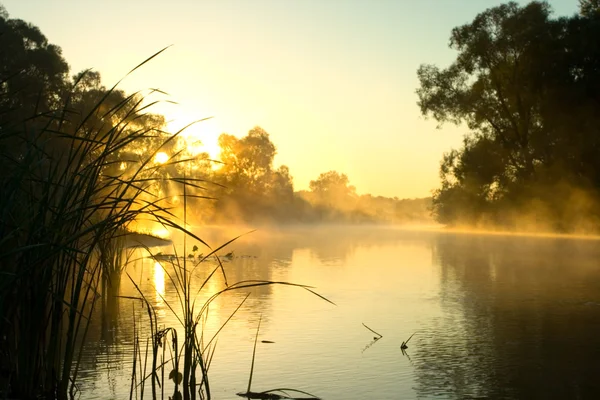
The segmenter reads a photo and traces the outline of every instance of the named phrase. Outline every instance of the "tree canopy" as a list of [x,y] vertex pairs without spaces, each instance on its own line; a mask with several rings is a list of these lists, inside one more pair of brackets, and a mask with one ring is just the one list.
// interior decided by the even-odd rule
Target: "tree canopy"
[[468,129],[462,149],[451,151],[445,155],[440,168],[441,188],[434,194],[434,210],[439,221],[445,223],[472,223],[484,220],[504,224],[510,221],[507,214],[514,214],[532,200],[542,202],[549,213],[564,213],[567,205],[552,198],[552,188],[564,180],[574,187],[589,189],[588,194],[593,197],[600,186],[600,63],[600,47],[596,38],[600,36],[600,15],[596,13],[597,0],[581,1],[581,14],[566,18],[552,18],[552,11],[548,3],[535,1],[523,6],[512,2],[481,12],[471,23],[451,30],[450,47],[458,52],[455,61],[445,68],[424,64],[417,70],[421,86],[417,91],[421,112],[441,123],[452,122]]
[[69,66],[63,57],[61,50],[58,46],[50,44],[38,27],[19,19],[11,19],[2,7],[0,14],[0,108],[4,111],[0,116],[0,126],[5,126],[9,123],[13,124],[17,121],[21,122],[38,114],[47,113],[60,103],[67,87]]

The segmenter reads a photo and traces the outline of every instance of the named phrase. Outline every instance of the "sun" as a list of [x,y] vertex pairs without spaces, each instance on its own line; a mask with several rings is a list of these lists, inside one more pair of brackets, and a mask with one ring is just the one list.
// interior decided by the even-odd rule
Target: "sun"
[[159,152],[155,155],[154,160],[154,162],[158,164],[163,164],[170,160],[168,159],[170,158],[168,154],[164,152]]
[[208,119],[191,124],[189,123],[195,120],[184,115],[179,115],[168,123],[167,127],[169,131],[173,133],[181,131],[179,136],[184,142],[189,155],[195,156],[201,153],[208,153],[211,159],[218,160],[221,150],[218,144],[218,138],[221,132],[215,118]]

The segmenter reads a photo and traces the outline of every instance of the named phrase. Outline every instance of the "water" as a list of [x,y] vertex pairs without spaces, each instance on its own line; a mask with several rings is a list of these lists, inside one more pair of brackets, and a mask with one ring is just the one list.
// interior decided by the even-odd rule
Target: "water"
[[[258,318],[262,318],[252,389],[256,391],[285,387],[303,390],[325,399],[591,398],[600,393],[597,377],[600,365],[600,242],[593,240],[457,234],[384,228],[301,228],[254,232],[231,244],[222,254],[234,249],[235,258],[224,263],[229,283],[250,279],[264,279],[313,285],[318,293],[336,303],[335,307],[301,288],[269,285],[255,290],[221,332],[209,372],[213,399],[236,399],[235,393],[246,391]],[[83,399],[129,398],[134,316],[138,330],[145,326],[145,312],[137,301],[121,298],[104,326],[94,325],[84,355],[78,383]],[[178,326],[177,320],[165,303],[176,304],[178,298],[166,272],[150,260],[126,268],[156,309],[161,326]],[[212,304],[205,328],[208,336],[216,331],[245,297],[248,290],[227,294]],[[199,229],[195,232],[210,243],[221,243],[245,230],[241,229],[224,231]],[[120,295],[136,296],[134,287],[124,276]],[[220,274],[204,290],[215,291],[224,285]],[[208,263],[196,272],[198,283],[205,275]],[[364,327],[363,323],[384,336],[375,342],[373,333]],[[399,346],[414,333],[404,354]],[[182,242],[176,237],[178,252],[183,253]],[[196,242],[190,239],[187,254]]]

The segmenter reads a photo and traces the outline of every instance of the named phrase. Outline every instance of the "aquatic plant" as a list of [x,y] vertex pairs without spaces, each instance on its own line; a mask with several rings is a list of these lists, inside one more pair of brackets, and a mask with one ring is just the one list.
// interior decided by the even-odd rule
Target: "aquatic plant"
[[[206,255],[198,259],[177,256],[177,252],[174,248],[174,256],[167,259],[161,258],[160,265],[175,291],[179,304],[173,304],[157,292],[157,294],[179,323],[179,327],[159,328],[156,313],[146,295],[130,276],[130,279],[140,296],[133,299],[142,301],[147,310],[150,332],[146,334],[147,346],[152,350],[139,360],[152,364],[151,370],[132,380],[132,391],[136,391],[142,399],[144,390],[143,383],[150,379],[152,399],[164,399],[164,389],[167,382],[164,377],[168,370],[168,379],[173,381],[173,393],[170,399],[207,399],[211,398],[209,375],[209,369],[216,347],[218,335],[242,306],[251,293],[246,295],[212,336],[206,337],[205,325],[211,303],[221,296],[232,291],[249,290],[260,286],[277,285],[301,288],[332,304],[332,302],[314,291],[310,286],[281,281],[251,280],[229,283],[225,269],[218,252],[239,238],[239,236],[214,249],[191,232],[187,232],[184,238],[184,255],[188,236],[200,242],[210,250]],[[208,292],[208,283],[218,275],[221,275],[224,287],[213,293]],[[193,280],[198,279],[197,270],[200,266],[211,267],[198,286]],[[182,343],[178,342],[177,329],[181,329],[183,333]],[[166,355],[164,349],[170,348],[170,354]],[[158,388],[161,388],[161,394],[158,398]],[[251,372],[250,383],[252,379],[253,362]],[[152,260],[157,257],[151,254]],[[163,352],[158,351],[162,346]]]
[[[262,317],[261,315],[258,324],[253,349],[252,359],[247,390],[246,392],[237,393],[238,396],[247,398],[248,399],[258,399],[277,400],[282,399],[305,400],[320,400],[319,398],[307,392],[300,390],[289,388],[279,388],[258,392],[254,392],[251,390],[254,368],[256,354],[256,350]],[[305,398],[291,396],[290,393],[299,393],[311,397]]]
[[[217,254],[243,235],[238,236],[216,248],[212,247],[192,232],[180,227],[184,231],[183,252],[186,253],[188,237],[198,241],[208,249],[208,254],[198,257],[179,257],[175,247],[172,256],[165,258],[152,253],[150,248],[146,248],[152,260],[160,260],[160,265],[175,291],[178,304],[172,304],[161,293],[157,294],[179,323],[179,327],[168,327],[160,329],[155,311],[147,297],[133,279],[129,277],[140,297],[132,298],[141,300],[147,310],[150,332],[147,336],[147,349],[151,347],[151,354],[147,350],[143,360],[139,355],[139,346],[134,347],[134,358],[144,361],[144,365],[151,362],[151,371],[144,371],[139,378],[134,368],[130,393],[139,393],[139,397],[143,400],[145,380],[150,379],[152,399],[164,399],[164,390],[167,382],[164,377],[166,370],[170,370],[167,379],[173,381],[173,395],[168,399],[177,400],[196,400],[196,393],[200,399],[211,399],[209,369],[215,350],[218,335],[249,297],[249,292],[210,338],[205,337],[205,324],[207,320],[210,306],[216,299],[228,292],[246,290],[262,286],[277,285],[301,288],[334,305],[334,303],[314,291],[310,286],[281,281],[247,280],[229,284],[223,263]],[[291,398],[271,392],[284,391],[293,391],[313,396],[305,392],[291,389],[277,389],[260,393],[250,392],[258,332],[261,326],[259,321],[254,347],[247,396],[256,395],[266,398]],[[213,293],[208,292],[208,283],[218,275],[222,276],[224,287]],[[199,266],[212,266],[198,286],[193,281],[199,277],[196,273]],[[183,219],[185,227],[187,220],[187,204],[186,187],[183,186]],[[178,342],[177,328],[183,329],[183,344]],[[229,252],[222,257],[228,260],[233,259],[233,252]],[[169,345],[170,353],[167,358],[164,349]],[[199,249],[195,244],[192,249],[194,255]],[[139,332],[136,336],[136,343],[139,342]],[[159,398],[157,388],[162,390]],[[162,346],[164,352],[158,352]],[[167,333],[170,333],[170,342]]]
[[[134,220],[148,218],[178,229],[171,211],[153,191],[153,186],[162,178],[159,173],[162,166],[153,164],[152,160],[161,147],[168,146],[178,134],[168,135],[155,124],[148,123],[148,100],[139,94],[116,96],[120,100],[115,103],[116,86],[98,94],[96,100],[85,108],[78,107],[86,74],[81,74],[70,89],[53,95],[57,106],[19,120],[2,119],[0,126],[0,164],[2,168],[0,206],[0,360],[0,395],[27,399],[42,396],[63,399],[73,393],[80,353],[97,301],[108,297],[107,287],[118,284],[122,262],[122,243],[119,239]],[[16,92],[2,91],[0,115],[11,115],[11,96],[19,96]],[[163,50],[134,68],[130,73],[157,55]],[[177,178],[185,185],[186,179]]]

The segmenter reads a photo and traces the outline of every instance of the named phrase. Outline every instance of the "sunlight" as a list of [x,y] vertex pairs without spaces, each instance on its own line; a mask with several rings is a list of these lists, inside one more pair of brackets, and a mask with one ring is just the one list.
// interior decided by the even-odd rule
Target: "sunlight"
[[154,275],[153,279],[156,292],[156,298],[157,302],[162,302],[162,297],[164,297],[165,291],[165,275],[163,267],[159,262],[154,262]]
[[220,148],[218,144],[218,137],[222,132],[215,119],[213,118],[198,122],[188,126],[187,125],[196,120],[181,110],[180,112],[169,113],[171,121],[167,125],[168,132],[176,133],[181,130],[180,137],[185,142],[186,148],[190,156],[195,156],[201,153],[208,153],[211,159],[218,159],[220,152]]
[[170,234],[168,230],[166,228],[162,227],[160,227],[152,229],[151,234],[155,236],[157,236],[161,238],[168,238]]
[[158,152],[155,156],[154,161],[155,163],[162,164],[166,163],[169,159],[170,158],[169,155],[164,152]]

